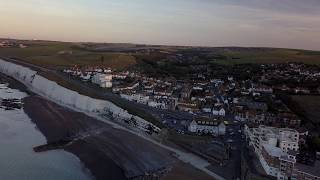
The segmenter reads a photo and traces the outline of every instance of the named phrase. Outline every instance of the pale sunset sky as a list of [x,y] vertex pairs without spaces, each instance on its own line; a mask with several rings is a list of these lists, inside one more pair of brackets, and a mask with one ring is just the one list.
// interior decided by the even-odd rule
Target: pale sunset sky
[[253,46],[276,47],[309,49],[320,50],[320,0],[156,0],[28,0],[0,0],[0,37],[5,38],[38,39],[72,41],[113,42],[180,45],[215,46]]

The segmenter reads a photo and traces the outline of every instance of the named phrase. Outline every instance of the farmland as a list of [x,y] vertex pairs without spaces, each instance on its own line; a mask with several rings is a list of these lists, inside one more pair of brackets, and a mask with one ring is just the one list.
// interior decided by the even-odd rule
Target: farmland
[[[308,64],[320,64],[320,51],[299,50],[293,49],[269,48],[226,47],[194,47],[172,46],[146,45],[126,44],[104,43],[75,43],[69,42],[39,41],[15,40],[16,42],[25,44],[28,48],[20,48],[16,47],[10,48],[0,48],[0,56],[7,57],[18,58],[27,62],[42,66],[61,67],[78,65],[81,66],[105,66],[120,70],[135,66],[141,67],[145,69],[151,68],[145,62],[158,65],[152,68],[164,68],[168,69],[189,71],[187,65],[224,65],[251,64],[274,63],[297,62],[302,62]],[[175,56],[181,59],[182,62],[176,60]]]
[[[25,48],[0,48],[0,56],[5,57],[18,58],[24,61],[34,64],[48,67],[49,66],[53,66],[57,67],[62,66],[72,66],[77,65],[84,66],[88,65],[93,66],[106,66],[110,67],[114,69],[120,69],[125,68],[136,63],[134,57],[124,53],[108,52],[94,52],[79,48],[78,44],[74,43],[61,42],[41,41],[22,41],[18,43],[24,43],[29,47]],[[103,56],[103,61],[101,60]]]

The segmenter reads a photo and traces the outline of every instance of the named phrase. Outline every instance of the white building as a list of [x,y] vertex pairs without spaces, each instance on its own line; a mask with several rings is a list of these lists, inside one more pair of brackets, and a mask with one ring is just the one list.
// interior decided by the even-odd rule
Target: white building
[[82,81],[86,81],[85,82],[90,80],[91,79],[91,75],[87,73],[88,74],[84,75],[82,74],[80,77]]
[[206,113],[211,113],[212,112],[212,108],[210,107],[206,107],[202,108],[202,111]]
[[282,151],[284,152],[288,152],[290,150],[298,151],[299,147],[299,133],[295,130],[290,129],[286,128],[279,130],[279,145]]
[[137,83],[133,83],[133,84],[127,86],[115,87],[111,90],[114,92],[118,92],[126,90],[132,90],[138,87],[140,84],[138,81]]
[[212,110],[212,114],[216,116],[225,116],[226,112],[224,108],[217,109],[213,108]]
[[154,108],[163,109],[167,109],[167,107],[166,103],[162,101],[150,100],[149,100],[147,104],[149,104],[147,105]]
[[96,73],[98,74],[93,75],[92,79],[92,83],[98,84],[100,87],[107,88],[111,88],[112,86],[112,74],[108,74]]
[[125,94],[120,94],[121,97],[130,101],[134,101],[142,104],[147,104],[150,99],[150,97],[148,96],[146,96],[142,94],[136,93],[138,94],[129,94],[131,95]]
[[253,148],[257,155],[263,168],[268,175],[276,177],[279,179],[288,179],[291,175],[290,173],[293,169],[294,164],[296,163],[295,156],[290,153],[297,152],[299,148],[298,144],[299,140],[299,133],[295,130],[287,128],[279,128],[263,126],[262,125],[257,128],[249,128],[245,125],[245,134],[249,143]]
[[215,119],[212,119],[203,117],[194,120],[191,122],[188,128],[189,131],[195,133],[210,133],[214,135],[224,135],[226,131],[226,126],[223,121]]

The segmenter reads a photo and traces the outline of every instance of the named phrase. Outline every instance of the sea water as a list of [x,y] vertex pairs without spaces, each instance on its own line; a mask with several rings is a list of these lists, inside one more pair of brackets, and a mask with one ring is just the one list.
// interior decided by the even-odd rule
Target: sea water
[[[7,108],[1,104],[0,111],[0,180],[86,180],[93,179],[89,172],[80,161],[77,157],[72,154],[62,150],[46,151],[48,152],[37,153],[33,151],[33,147],[45,144],[47,139],[37,130],[36,126],[24,112],[22,108]],[[18,100],[28,95],[18,90],[7,88],[5,84],[0,84],[0,103],[4,99],[6,100],[15,99],[14,103],[20,103]]]

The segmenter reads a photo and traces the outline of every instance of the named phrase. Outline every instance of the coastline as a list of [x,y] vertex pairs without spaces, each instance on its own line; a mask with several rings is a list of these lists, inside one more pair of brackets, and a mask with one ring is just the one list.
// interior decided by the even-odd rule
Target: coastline
[[[46,138],[48,144],[58,141],[61,139],[65,138],[65,136],[71,132],[82,131],[90,128],[88,125],[92,123],[91,128],[93,128],[99,125],[99,122],[92,121],[86,117],[79,113],[72,112],[52,104],[46,100],[38,96],[34,95],[35,96],[30,96],[24,99],[24,110],[25,112],[37,126],[39,130]],[[79,140],[72,143],[61,148],[77,156],[84,165],[89,169],[91,173],[97,180],[108,179],[114,180],[119,179],[126,179],[123,172],[121,168],[110,159],[102,154],[97,150],[92,148],[87,144],[85,140]],[[91,122],[85,123],[69,123],[62,120],[67,120],[61,116],[58,120],[55,116],[57,116],[60,110],[67,111],[64,113],[69,113],[79,118],[78,122],[85,120],[89,120]],[[45,104],[55,106],[50,109],[46,109],[47,106]],[[52,108],[57,108],[57,112]],[[108,173],[106,169],[111,172],[113,173]]]
[[[61,148],[66,151],[76,155],[97,180],[103,180],[108,179],[112,180],[131,179],[146,179],[151,178],[169,180],[181,179],[192,180],[196,179],[209,180],[213,178],[200,170],[194,168],[190,165],[172,157],[172,153],[157,146],[125,131],[113,128],[106,124],[100,121],[87,116],[84,114],[67,109],[36,95],[25,98],[25,111],[42,133],[47,139],[48,143],[53,142],[65,137],[64,135],[70,132],[87,132],[84,138],[77,138]],[[153,171],[141,171],[140,176],[136,176],[125,171],[127,170],[140,172],[139,169],[144,167],[159,166],[158,162],[167,163],[161,165],[164,167],[169,167],[169,169],[164,168]],[[67,118],[57,118],[59,112]],[[119,162],[131,165],[120,167]],[[147,160],[143,154],[147,154],[147,156],[155,156]],[[70,116],[74,117],[74,121],[69,121]],[[126,138],[123,142],[118,136]],[[141,150],[141,154],[136,152]],[[115,161],[114,156],[119,161]],[[159,177],[154,177],[155,174]],[[141,157],[145,159],[140,160]],[[156,165],[151,164],[156,163]]]
[[[69,136],[72,134],[74,135],[78,133],[88,133],[85,138],[76,140],[61,148],[77,156],[81,161],[90,171],[96,180],[105,179],[127,179],[123,168],[128,171],[131,168],[136,170],[136,172],[126,173],[128,175],[132,177],[142,175],[147,166],[143,161],[148,157],[143,158],[144,151],[149,153],[157,159],[151,158],[149,161],[153,159],[156,161],[158,160],[163,163],[159,166],[164,167],[172,163],[173,160],[168,151],[157,147],[151,143],[145,141],[139,137],[133,135],[122,130],[116,129],[107,124],[86,115],[82,113],[73,111],[64,107],[60,106],[37,95],[29,91],[25,85],[18,81],[4,74],[0,73],[0,77],[8,82],[10,88],[18,89],[29,94],[27,98],[23,99],[25,112],[36,125],[38,130],[46,137],[48,143],[56,142]],[[122,162],[115,163],[115,159],[108,158],[113,155],[108,149],[105,153],[99,143],[108,143],[104,141],[112,140],[114,144],[106,144],[108,145],[117,146],[122,155],[127,155],[122,160]],[[138,149],[138,145],[147,144],[138,155],[137,157],[128,157],[131,151],[132,151],[133,156],[138,154],[133,152]],[[128,139],[134,140],[126,146],[126,142],[122,143],[115,138],[119,133],[123,140]],[[124,159],[129,159],[129,166],[121,167],[119,165],[128,163]],[[125,150],[120,151],[123,144],[125,146]],[[115,132],[110,134],[106,132],[112,132],[112,130]],[[135,167],[135,161],[137,161],[137,167]],[[131,144],[133,148],[128,148]],[[118,145],[114,145],[117,143],[121,143]],[[149,166],[157,166],[152,164]],[[155,173],[158,169],[154,169]],[[126,138],[127,136],[131,138]]]
[[[112,123],[107,123],[101,122],[100,117],[92,116],[82,112],[76,112],[66,107],[62,106],[36,95],[31,92],[33,99],[29,102],[25,103],[25,110],[29,107],[34,107],[25,111],[36,124],[41,132],[46,136],[49,144],[66,140],[71,142],[66,145],[58,148],[67,150],[74,152],[91,171],[97,171],[92,173],[98,179],[101,174],[101,179],[105,179],[107,175],[104,168],[99,168],[100,164],[93,166],[102,158],[97,158],[96,162],[91,159],[92,154],[79,152],[79,148],[73,148],[78,142],[83,146],[88,147],[87,151],[93,152],[95,156],[99,154],[108,160],[111,159],[124,173],[126,178],[135,178],[156,177],[160,178],[167,174],[174,173],[174,169],[168,173],[174,164],[181,161],[192,164],[196,169],[204,171],[198,174],[204,175],[207,179],[210,175],[218,179],[223,179],[206,169],[207,162],[193,155],[158,143],[142,137],[138,134],[132,133],[123,128],[114,127]],[[92,129],[91,123],[87,124],[88,120],[75,121],[71,114],[79,114],[94,121],[100,121],[102,129]],[[191,172],[184,171],[181,175],[187,177]],[[49,122],[54,122],[55,126],[45,126]],[[35,103],[34,98],[38,98],[38,103]],[[41,128],[39,128],[41,124],[45,125]],[[178,153],[178,157],[172,154]],[[39,114],[41,108],[44,110]],[[66,127],[65,124],[72,125]],[[80,137],[85,134],[85,137]],[[51,120],[45,120],[49,118]]]

